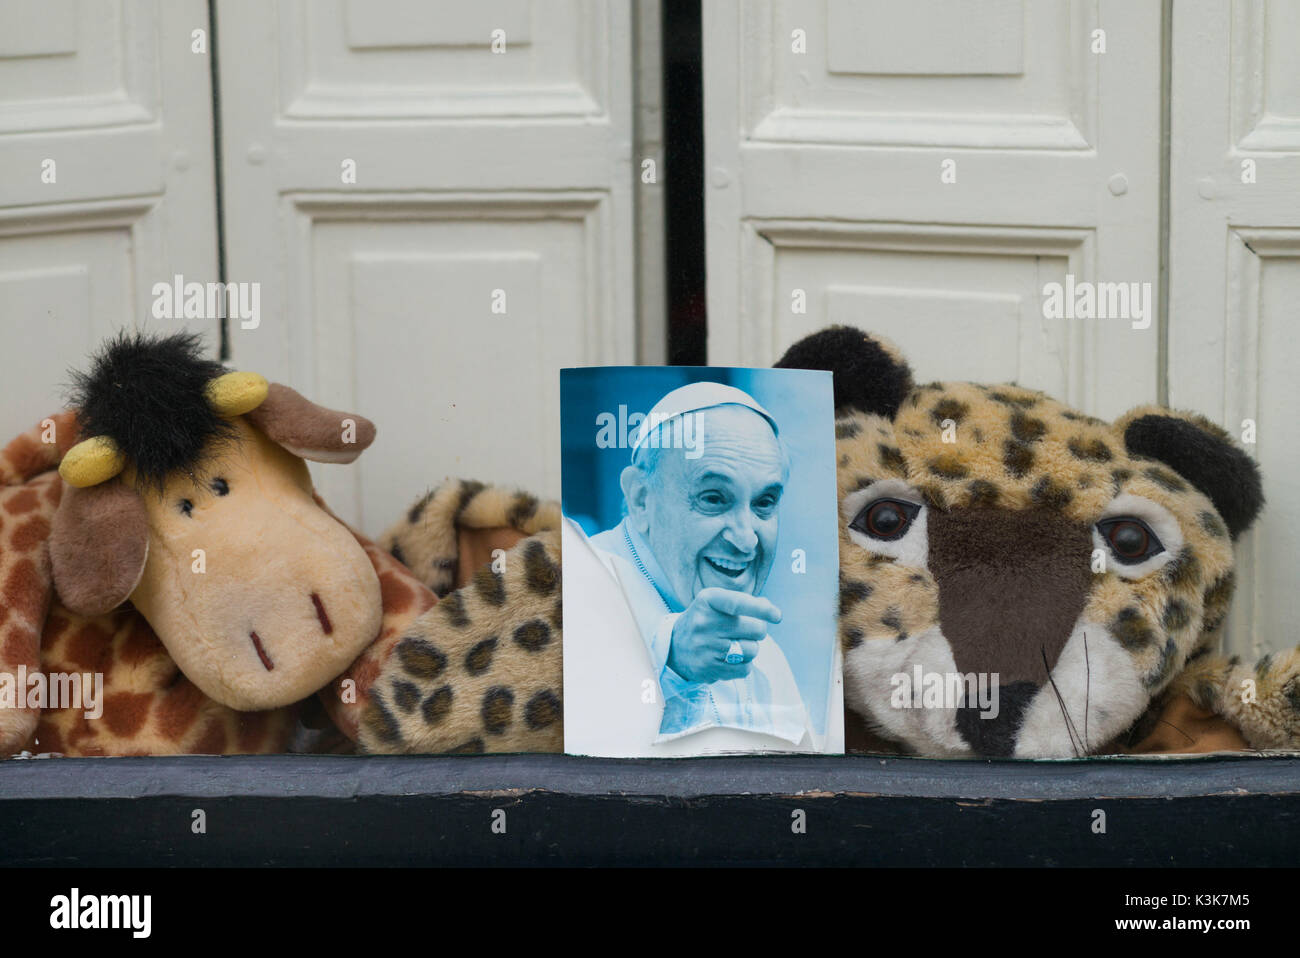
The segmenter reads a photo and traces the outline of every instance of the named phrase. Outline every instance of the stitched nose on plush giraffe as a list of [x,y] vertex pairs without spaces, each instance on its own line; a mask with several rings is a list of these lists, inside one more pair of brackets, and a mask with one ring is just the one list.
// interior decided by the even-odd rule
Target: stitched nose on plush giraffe
[[[333,628],[323,604],[318,594],[313,592],[311,598],[323,631],[327,635],[332,634]],[[259,659],[268,672],[274,669],[274,663],[267,653],[260,637],[256,632],[252,631],[249,635],[257,652]]]
[[[323,631],[327,635],[332,634],[333,628],[319,595],[313,591],[311,598]],[[251,631],[249,635],[260,660],[267,671],[274,670],[274,663],[267,653],[260,637],[256,631]]]
[[[311,599],[323,632],[327,635],[331,635],[334,629],[318,593],[312,592]],[[266,670],[270,671],[274,669],[274,663],[267,653],[260,637],[256,631],[251,631],[249,635],[259,658]]]
[[[379,633],[383,604],[376,570],[352,533],[317,501],[304,457],[327,462],[351,461],[373,440],[374,427],[360,417],[324,410],[289,389],[245,372],[215,376],[202,390],[220,414],[220,424],[195,451],[148,474],[131,452],[129,440],[91,438],[69,452],[60,471],[67,483],[51,534],[51,556],[60,597],[74,611],[104,612],[129,599],[150,624],[182,672],[210,697],[234,709],[261,710],[301,701],[344,671]],[[168,426],[165,420],[148,424],[154,434]],[[109,402],[129,402],[108,389]],[[117,374],[110,385],[129,378]]]

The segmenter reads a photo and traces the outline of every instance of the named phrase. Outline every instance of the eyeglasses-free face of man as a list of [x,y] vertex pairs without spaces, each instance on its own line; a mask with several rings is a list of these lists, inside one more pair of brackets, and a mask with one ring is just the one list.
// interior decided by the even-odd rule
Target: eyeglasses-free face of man
[[788,461],[769,421],[754,411],[741,405],[722,405],[697,412],[706,442],[699,457],[689,458],[682,449],[643,450],[642,461],[627,468],[621,476],[630,522],[648,543],[674,597],[685,608],[703,588],[718,588],[759,595],[772,568],[779,528],[779,506],[788,476]]

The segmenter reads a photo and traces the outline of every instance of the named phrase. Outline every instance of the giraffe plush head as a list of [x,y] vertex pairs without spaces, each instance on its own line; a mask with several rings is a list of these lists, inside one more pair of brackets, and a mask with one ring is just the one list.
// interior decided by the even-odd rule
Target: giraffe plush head
[[213,700],[240,711],[276,708],[305,698],[346,669],[379,633],[382,612],[379,581],[373,565],[352,533],[318,504],[304,459],[334,463],[352,462],[374,439],[375,427],[362,417],[323,409],[288,388],[251,373],[229,371],[202,356],[199,338],[189,334],[155,337],[123,334],[105,346],[88,373],[77,375],[75,405],[84,438],[66,454],[59,469],[66,486],[52,525],[49,548],[55,586],[65,606],[82,615],[100,615],[129,600],[150,624],[182,672]]

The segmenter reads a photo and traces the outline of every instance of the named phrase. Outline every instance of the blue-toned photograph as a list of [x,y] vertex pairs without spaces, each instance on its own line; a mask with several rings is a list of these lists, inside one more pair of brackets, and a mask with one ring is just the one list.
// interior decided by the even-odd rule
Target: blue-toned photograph
[[665,756],[755,752],[843,752],[842,691],[835,648],[838,553],[832,382],[829,373],[808,370],[695,367],[600,367],[561,370],[563,532],[565,747],[570,753],[611,756]]

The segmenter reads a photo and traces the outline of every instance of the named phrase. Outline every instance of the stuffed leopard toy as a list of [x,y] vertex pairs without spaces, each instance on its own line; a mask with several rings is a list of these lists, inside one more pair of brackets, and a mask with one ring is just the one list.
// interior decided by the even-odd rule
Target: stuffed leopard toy
[[[795,344],[777,366],[831,370],[834,374],[840,517],[840,629],[850,750],[891,751],[930,756],[1072,757],[1080,755],[1300,747],[1300,649],[1272,655],[1252,666],[1216,653],[1234,584],[1233,544],[1264,505],[1258,471],[1221,428],[1196,415],[1147,405],[1108,424],[1018,385],[914,384],[908,365],[888,342],[850,328],[832,327]],[[550,752],[562,750],[559,506],[474,483],[452,482],[422,500],[380,542],[444,598],[414,623],[374,683],[358,740],[374,752]],[[976,707],[910,708],[899,702],[891,676],[920,673],[993,675],[1001,688],[998,716],[984,720]],[[452,592],[447,570],[457,565],[456,530],[465,525],[516,529],[515,538],[464,587]]]

